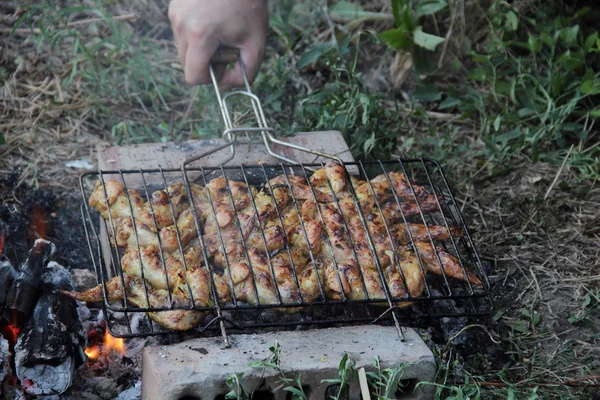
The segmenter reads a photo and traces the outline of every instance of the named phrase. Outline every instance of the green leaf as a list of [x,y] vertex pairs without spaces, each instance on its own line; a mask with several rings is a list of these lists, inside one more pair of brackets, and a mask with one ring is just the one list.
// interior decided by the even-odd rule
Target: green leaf
[[529,49],[533,52],[536,53],[541,50],[542,47],[542,43],[540,39],[536,37],[529,34],[528,45]]
[[328,45],[320,45],[316,45],[302,55],[295,66],[300,70],[308,65],[316,63],[320,57],[324,54],[329,47]]
[[536,387],[532,390],[532,394],[531,396],[526,399],[528,400],[536,400],[540,397],[537,394],[538,387]]
[[[593,118],[600,118],[600,107],[590,111],[589,115]],[[0,142],[1,145],[3,143],[1,142]]]
[[365,141],[363,146],[364,148],[363,150],[366,155],[370,154],[370,153],[375,146],[376,140],[375,133],[373,132],[370,137],[370,138]]
[[409,31],[413,31],[415,28],[415,24],[413,20],[411,9],[409,2],[405,2],[402,6],[401,11],[402,9],[402,22],[405,28]]
[[539,312],[535,311],[534,310],[534,314],[531,320],[533,326],[537,326],[540,321],[541,315]]
[[572,46],[577,44],[577,35],[579,31],[579,25],[574,25],[576,26],[565,28],[563,28],[560,32],[560,37],[565,41],[567,45]]
[[434,51],[437,46],[442,43],[445,39],[441,37],[429,34],[422,31],[422,27],[418,26],[413,32],[413,39],[416,44],[421,47],[425,48],[429,50]]
[[346,1],[340,1],[329,7],[330,13],[333,17],[340,19],[348,20],[374,15],[378,15],[377,13],[365,12],[363,7],[359,4]]
[[500,142],[505,146],[508,141],[511,140],[515,139],[521,136],[521,127],[517,127],[509,131],[495,137],[495,142]]
[[513,11],[509,11],[506,13],[506,17],[505,28],[507,31],[513,31],[513,32],[517,30],[519,21],[517,16]]
[[580,89],[582,93],[589,95],[593,95],[600,94],[600,79],[599,79],[595,77],[594,78],[586,80],[581,84]]
[[522,118],[530,115],[533,114],[534,111],[531,109],[527,107],[525,107],[520,109],[519,109],[517,113],[519,117],[523,117]]
[[336,384],[341,382],[340,379],[325,379],[320,381],[322,382],[320,383],[329,383]]
[[499,130],[501,122],[501,115],[499,115],[495,118],[494,122],[493,127],[494,125],[494,130],[497,132]]
[[400,27],[398,28],[389,30],[382,32],[378,35],[380,39],[392,47],[396,49],[407,49],[410,43],[408,36],[404,27]]
[[416,6],[415,15],[417,19],[425,15],[430,15],[435,13],[447,7],[448,3],[444,0],[425,0],[421,2]]
[[590,34],[586,40],[584,44],[584,51],[587,53],[591,52],[591,51],[594,47],[598,38],[598,32],[593,32],[595,33]]
[[591,298],[589,294],[589,293],[584,296],[584,300],[582,304],[582,308],[586,308],[591,302]]
[[507,394],[507,400],[515,400],[515,393],[513,388],[509,388]]
[[392,11],[394,19],[394,23],[396,27],[400,27],[401,23],[402,23],[400,11],[402,0],[392,0]]
[[507,325],[514,330],[523,333],[529,332],[528,331],[527,323],[521,320],[513,320],[505,322]]
[[555,40],[546,32],[542,32],[541,36],[540,37],[543,42],[547,45],[552,48],[555,46]]
[[461,103],[461,100],[457,98],[450,96],[448,97],[442,101],[438,107],[438,109],[443,109],[450,108],[457,105]]
[[299,399],[306,399],[306,395],[301,391],[296,388],[292,387],[285,387],[283,390],[291,393],[295,395]]
[[441,93],[438,88],[434,85],[422,85],[417,88],[413,93],[413,97],[424,102],[437,101],[441,99]]
[[492,320],[495,322],[496,322],[503,316],[504,312],[503,310],[499,310],[492,316]]

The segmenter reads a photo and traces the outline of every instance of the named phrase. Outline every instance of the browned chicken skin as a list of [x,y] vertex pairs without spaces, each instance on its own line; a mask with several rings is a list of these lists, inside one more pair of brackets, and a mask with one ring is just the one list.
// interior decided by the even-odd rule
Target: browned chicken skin
[[[97,184],[88,203],[106,219],[111,215],[116,231],[108,230],[118,247],[127,247],[122,260],[128,298],[132,304],[143,307],[146,302],[141,278],[143,273],[150,291],[150,303],[166,307],[168,289],[175,303],[189,302],[190,293],[197,307],[207,307],[213,304],[209,276],[193,216],[195,211],[210,265],[218,269],[213,283],[221,301],[235,300],[254,305],[289,303],[312,302],[323,298],[359,300],[368,298],[386,300],[385,289],[395,299],[419,296],[424,291],[426,273],[430,273],[481,285],[480,279],[460,263],[457,258],[433,243],[464,235],[459,228],[406,222],[409,216],[441,211],[444,201],[394,170],[363,182],[348,175],[344,167],[331,162],[307,178],[291,174],[276,176],[259,189],[221,176],[209,181],[206,186],[190,184],[191,194],[181,182],[153,193],[146,203],[139,193],[115,181]],[[183,309],[179,314],[150,313],[152,319],[173,329],[186,330],[202,322],[204,313]],[[94,288],[86,292],[68,294],[83,301],[101,301],[101,292]],[[122,299],[124,291],[119,280],[108,281],[110,299]],[[134,220],[137,228],[137,241],[133,226]],[[108,195],[108,206],[105,200],[104,187]],[[164,261],[158,246],[162,246]],[[177,231],[172,218],[177,220]]]

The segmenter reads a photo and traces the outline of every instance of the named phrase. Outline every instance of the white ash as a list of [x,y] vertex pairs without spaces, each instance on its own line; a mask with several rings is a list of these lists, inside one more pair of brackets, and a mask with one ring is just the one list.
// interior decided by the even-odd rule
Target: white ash
[[69,168],[80,169],[93,169],[94,167],[90,162],[89,160],[85,159],[79,159],[77,160],[73,160],[65,163],[65,166]]
[[140,399],[141,395],[141,383],[142,385],[141,379],[134,384],[134,386],[120,393],[118,397],[114,400],[136,400]]
[[[0,333],[0,385],[4,381],[5,377],[9,374],[10,370],[10,364],[8,359],[9,353],[9,343]],[[1,389],[0,392],[1,394]]]
[[76,301],[77,305],[77,312],[80,320],[82,324],[83,325],[89,321],[91,317],[91,312],[87,305],[87,303],[79,301]]
[[97,285],[97,281],[96,277],[90,270],[84,269],[71,269],[71,275],[72,279],[74,288],[79,291],[87,290]]
[[64,290],[72,289],[73,287],[71,276],[68,269],[54,261],[50,261],[47,265],[42,275],[42,280],[45,284],[55,288],[66,289]]

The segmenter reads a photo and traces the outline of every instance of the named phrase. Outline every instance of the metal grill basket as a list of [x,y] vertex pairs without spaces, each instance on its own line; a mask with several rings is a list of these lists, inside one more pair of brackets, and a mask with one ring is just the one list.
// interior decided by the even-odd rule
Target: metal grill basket
[[[440,165],[435,160],[421,159],[344,163],[338,157],[313,151],[276,139],[267,124],[260,101],[252,92],[246,78],[246,89],[221,96],[212,68],[211,75],[226,128],[223,144],[184,162],[180,169],[112,170],[82,174],[80,181],[83,200],[81,211],[90,251],[102,294],[104,311],[110,333],[118,338],[173,333],[151,316],[184,313],[179,315],[203,315],[190,331],[205,335],[226,335],[230,331],[247,331],[260,328],[279,329],[346,324],[382,323],[395,325],[400,330],[403,325],[416,326],[430,318],[488,314],[493,308],[489,284],[483,264]],[[176,247],[169,253],[160,233],[151,233],[135,218],[130,218],[133,233],[128,242],[130,256],[142,260],[146,236],[155,234],[157,249],[154,261],[166,272],[173,254],[178,254],[184,270],[175,289],[159,291],[147,279],[148,270],[140,264],[141,285],[137,292],[124,290],[123,299],[113,300],[108,295],[115,280],[127,289],[123,265],[125,247],[118,243],[118,226],[124,219],[108,213],[104,219],[88,202],[95,189],[108,204],[111,180],[123,185],[124,214],[134,215],[139,205],[132,197],[138,195],[148,206],[155,231],[160,231],[151,199],[156,191],[168,191],[172,184],[182,184],[192,217],[182,229],[181,212],[170,196],[166,196],[176,239]],[[281,160],[278,165],[234,165],[236,145],[257,140],[263,142],[271,155]],[[258,127],[233,127],[229,101],[233,95],[250,100]],[[308,183],[311,176],[332,163],[343,165],[346,185],[343,198],[333,190],[337,182],[328,177],[319,189]],[[262,223],[256,192],[275,200],[277,189],[289,199],[284,208],[275,207],[268,222]],[[314,154],[324,160],[309,164],[299,163],[271,150],[273,143]],[[376,184],[394,188],[396,176],[404,176],[408,192],[401,194],[392,189],[384,200],[376,196]],[[186,273],[200,268],[209,291],[194,300],[194,284]],[[201,168],[196,161],[218,151],[230,152],[222,165]],[[201,261],[193,267],[183,255],[191,240],[196,240]],[[289,242],[285,212],[299,217],[295,227],[299,245]],[[256,188],[242,210],[235,195],[240,188]],[[341,261],[335,256],[341,241],[350,246],[352,258]],[[283,243],[270,251],[269,232],[284,231]],[[294,265],[293,253],[303,242],[307,265]],[[312,248],[315,242],[307,225],[320,227],[319,250]],[[306,203],[319,204],[310,220],[302,218]],[[332,236],[330,215],[336,215],[341,238]],[[251,272],[241,284],[235,280],[242,264]],[[225,187],[211,193],[210,184],[224,177]],[[372,222],[377,215],[387,215],[378,226],[379,231],[374,235]],[[310,282],[313,295],[305,299],[303,282]],[[203,209],[197,203],[197,188],[203,188]],[[224,209],[231,210],[224,227],[219,220]],[[226,286],[231,298],[225,300],[218,290]],[[306,184],[298,190],[298,177],[306,178]],[[244,250],[234,254],[231,249],[236,243]],[[346,207],[353,205],[355,213],[344,212],[343,201]],[[372,265],[364,266],[365,255],[372,258]],[[212,62],[229,62],[232,57],[222,57]],[[276,259],[290,261],[285,266],[276,265]],[[240,239],[253,235],[253,245]],[[370,208],[364,206],[364,198],[373,200]],[[377,291],[371,290],[373,281],[380,282]],[[355,240],[362,228],[365,240]],[[359,194],[359,185],[349,184],[358,180],[363,186]],[[169,288],[169,274],[165,274],[165,286]],[[431,195],[425,203],[420,193]],[[399,241],[397,232],[404,232],[404,239]],[[328,201],[322,201],[323,193],[329,193]],[[161,299],[154,308],[152,297]],[[405,270],[404,262],[410,262],[410,271]],[[207,233],[209,219],[215,222]],[[411,293],[411,287],[421,288],[417,293]],[[260,297],[272,299],[264,305]],[[265,297],[265,287],[272,289]],[[258,266],[257,257],[264,261]]]

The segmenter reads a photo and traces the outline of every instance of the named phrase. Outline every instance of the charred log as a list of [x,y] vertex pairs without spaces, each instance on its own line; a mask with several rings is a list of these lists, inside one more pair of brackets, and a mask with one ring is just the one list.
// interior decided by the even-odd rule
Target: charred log
[[85,362],[85,339],[78,313],[77,304],[74,300],[61,294],[59,290],[74,290],[68,271],[57,263],[50,262],[41,277],[40,295],[32,314],[20,332],[15,351],[16,374],[29,394],[38,395],[57,395],[62,393],[70,387],[75,369]]
[[26,259],[19,268],[15,270],[13,266],[7,262],[0,263],[0,316],[9,322],[13,319],[14,315],[13,311],[17,311],[19,319],[27,319],[30,315],[38,299],[38,294],[42,273],[46,264],[55,251],[55,247],[52,243],[42,239],[35,240],[35,242]]

